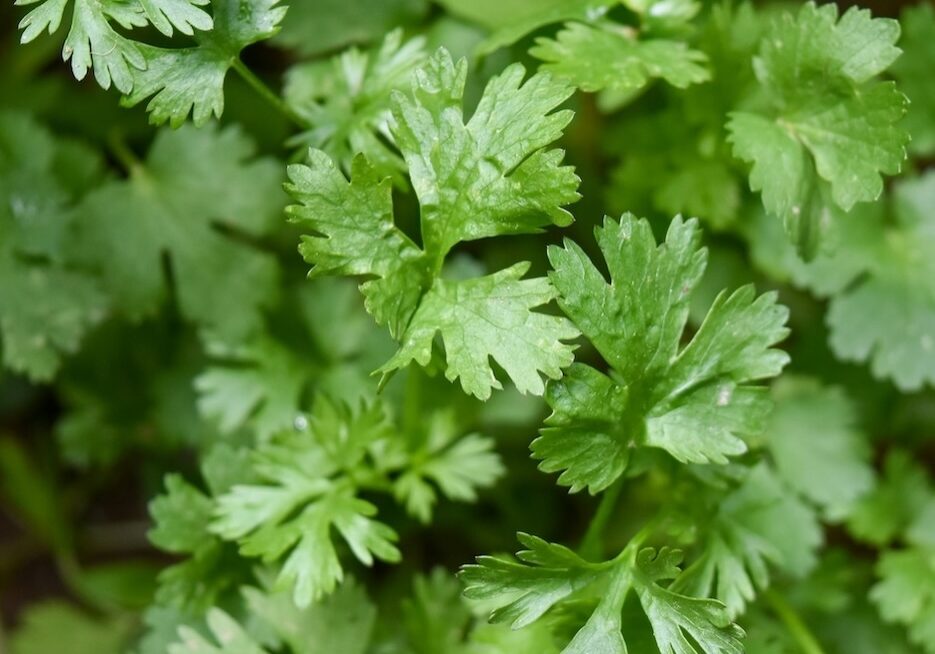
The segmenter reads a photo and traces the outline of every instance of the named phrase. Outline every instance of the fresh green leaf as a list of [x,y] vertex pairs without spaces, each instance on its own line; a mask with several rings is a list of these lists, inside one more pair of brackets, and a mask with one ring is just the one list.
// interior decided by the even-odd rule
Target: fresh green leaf
[[210,0],[213,11],[213,29],[207,32],[199,32],[194,35],[195,46],[183,48],[165,48],[141,44],[135,48],[139,64],[128,71],[132,83],[117,87],[124,93],[123,104],[133,107],[151,97],[146,107],[152,123],[158,126],[168,121],[172,127],[180,127],[191,112],[195,124],[199,126],[207,122],[212,115],[219,118],[224,111],[224,80],[231,67],[239,65],[239,53],[247,46],[272,37],[278,30],[279,24],[286,12],[286,7],[279,6],[279,0]]
[[349,50],[330,60],[304,63],[291,68],[286,74],[284,94],[286,102],[312,127],[293,137],[289,143],[322,150],[339,163],[344,171],[350,172],[355,154],[362,153],[378,172],[379,176],[392,176],[396,185],[403,185],[404,161],[386,141],[392,141],[389,124],[391,120],[390,98],[393,91],[408,88],[412,72],[425,60],[424,39],[415,38],[403,43],[401,30],[388,34],[379,48],[371,51]]
[[839,19],[835,5],[817,6],[809,1],[794,15],[787,13],[774,22],[762,40],[759,57],[754,60],[754,68],[771,108],[765,113],[735,112],[727,125],[736,156],[753,164],[750,176],[751,189],[761,193],[766,211],[782,219],[795,246],[807,259],[815,256],[828,221],[826,216],[828,200],[848,212],[857,203],[877,200],[883,189],[882,175],[899,173],[910,136],[898,123],[906,111],[907,100],[892,83],[875,80],[901,53],[894,45],[900,33],[897,21],[871,18],[869,11],[852,7]]
[[724,602],[733,617],[742,614],[747,603],[755,598],[757,591],[765,590],[770,582],[770,566],[800,578],[808,574],[816,565],[816,551],[822,542],[821,528],[813,511],[792,494],[764,463],[752,470],[740,486],[723,498],[713,519],[702,526],[702,553],[673,586],[689,595],[705,597],[711,595]]
[[913,137],[908,146],[912,153],[922,156],[931,156],[935,151],[935,87],[930,83],[931,71],[935,63],[935,10],[930,4],[920,3],[906,7],[900,18],[902,29],[901,47],[905,53],[892,65],[892,72],[902,90],[910,100],[909,110],[905,122],[905,127]]
[[168,654],[269,654],[266,650],[256,643],[251,637],[229,614],[218,608],[212,608],[207,615],[207,623],[213,638],[207,637],[188,626],[181,626],[178,631],[178,641],[170,645],[168,649]]
[[870,598],[877,606],[884,620],[907,625],[910,640],[927,652],[935,652],[935,554],[930,550],[916,549],[885,551],[876,568],[881,580],[870,590]]
[[584,91],[594,92],[605,89],[621,92],[631,92],[647,85],[651,78],[660,78],[680,89],[709,80],[710,73],[704,66],[706,59],[703,53],[689,48],[682,42],[663,39],[640,39],[619,32],[579,23],[570,23],[552,39],[539,38],[529,54],[545,62],[541,67],[561,78],[567,78]]
[[423,297],[407,328],[401,348],[379,371],[385,374],[404,367],[414,360],[424,367],[431,361],[435,333],[440,332],[447,359],[446,377],[452,381],[459,378],[464,391],[483,400],[488,399],[492,388],[503,388],[491,369],[490,358],[503,369],[520,392],[540,395],[545,391],[541,374],[553,379],[560,378],[562,369],[572,363],[574,347],[561,341],[578,337],[578,332],[565,318],[538,313],[531,310],[555,299],[555,291],[545,278],[521,280],[530,265],[521,263],[489,276],[462,281],[437,280]]
[[659,581],[673,579],[680,574],[681,552],[665,549],[657,552],[649,547],[639,551],[629,546],[617,559],[599,564],[586,562],[568,549],[527,534],[519,534],[518,538],[528,549],[517,553],[518,560],[501,557],[479,557],[476,565],[465,566],[461,572],[467,598],[489,602],[497,608],[490,614],[493,622],[509,622],[515,630],[536,622],[556,604],[582,597],[588,588],[600,583],[606,585],[596,607],[562,652],[566,654],[627,654],[621,614],[628,592],[634,591],[651,625],[659,651],[671,654],[740,654],[743,631],[732,623],[725,606],[718,601],[685,596],[660,585]]
[[865,437],[856,427],[856,408],[840,388],[824,387],[810,378],[785,378],[773,386],[776,405],[766,430],[767,445],[782,479],[805,498],[822,508],[828,519],[839,520],[847,517],[856,502],[874,486],[875,476],[868,459],[870,454]]
[[848,528],[858,538],[872,544],[882,546],[901,536],[912,523],[916,516],[920,515],[933,491],[924,470],[903,451],[896,450],[889,454],[885,462],[882,477],[876,487],[858,502],[848,520]]
[[87,188],[72,188],[71,178],[86,175],[89,182],[99,174],[99,160],[79,146],[56,141],[53,135],[24,113],[2,112],[0,116],[0,333],[3,339],[3,364],[38,381],[48,381],[56,374],[63,356],[76,351],[85,333],[104,317],[108,302],[96,280],[85,272],[66,264],[63,254],[68,228],[74,221],[70,210]]
[[299,608],[293,603],[291,594],[270,592],[253,587],[244,587],[242,592],[250,614],[270,628],[279,640],[288,645],[291,652],[298,654],[314,648],[321,651],[345,654],[364,654],[370,642],[377,611],[361,587],[350,577],[330,596],[304,609]]
[[95,618],[69,604],[59,601],[50,601],[30,606],[24,613],[20,626],[10,637],[10,654],[52,654],[66,650],[75,654],[121,654],[127,644],[132,625],[124,619],[118,618],[101,619]]
[[[519,280],[528,267],[522,263],[488,277],[454,282],[439,277],[446,256],[455,244],[500,235],[536,232],[549,223],[568,224],[572,217],[560,206],[577,199],[577,179],[568,167],[559,166],[561,151],[543,149],[558,137],[571,116],[568,111],[551,112],[571,93],[569,88],[540,73],[523,83],[524,69],[515,64],[489,83],[471,119],[465,125],[461,107],[468,62],[454,62],[442,48],[415,75],[411,94],[393,93],[394,136],[406,162],[421,209],[422,247],[417,246],[394,224],[391,187],[361,155],[354,160],[349,182],[324,152],[310,150],[310,166],[291,166],[288,190],[301,204],[288,208],[292,220],[320,235],[304,236],[300,250],[316,274],[352,274],[372,277],[362,287],[370,313],[403,343],[399,352],[381,369],[385,374],[414,360],[427,365],[435,332],[441,331],[448,361],[447,378],[460,380],[464,390],[485,400],[499,384],[489,364],[490,357],[503,367],[521,392],[543,393],[541,374],[554,378],[571,362],[571,346],[560,342],[577,334],[565,320],[529,311],[553,298],[546,280]],[[521,324],[533,328],[528,338],[513,331]]]
[[706,252],[699,248],[697,222],[677,218],[671,223],[665,242],[658,246],[647,222],[626,213],[619,222],[608,219],[595,233],[610,272],[610,284],[576,243],[550,248],[549,254],[554,270],[549,276],[560,295],[557,302],[612,367],[610,377],[578,363],[566,378],[551,385],[547,398],[553,412],[531,450],[545,472],[563,471],[558,481],[575,492],[587,486],[593,494],[607,487],[624,472],[632,445],[663,448],[680,462],[723,463],[747,449],[742,437],[756,434],[763,429],[770,404],[764,390],[748,383],[778,375],[789,356],[771,347],[785,337],[786,309],[776,304],[774,293],[756,298],[752,287],[743,287],[730,295],[720,294],[688,346],[678,347],[689,311],[689,299],[705,268]]
[[459,438],[457,423],[450,412],[438,412],[427,422],[426,433],[422,443],[411,452],[411,462],[405,470],[394,482],[394,496],[407,507],[408,512],[426,524],[430,521],[437,496],[433,483],[446,498],[459,501],[475,501],[478,489],[492,486],[504,473],[504,467],[494,448],[494,441],[475,433]]
[[170,292],[161,259],[168,256],[180,311],[188,320],[219,334],[236,337],[259,327],[261,310],[275,300],[278,269],[272,256],[224,233],[224,229],[252,238],[267,233],[281,208],[280,171],[271,159],[256,158],[252,143],[238,128],[190,128],[160,132],[145,163],[133,166],[129,179],[109,182],[89,195],[78,209],[74,247],[76,257],[99,271],[106,287],[124,313],[134,320],[154,314]]
[[358,560],[366,565],[372,565],[375,558],[391,562],[399,561],[400,554],[394,543],[397,534],[388,526],[371,518],[377,513],[374,505],[356,496],[352,478],[340,474],[355,469],[370,445],[384,434],[387,426],[379,405],[352,412],[320,398],[308,430],[291,434],[258,450],[255,456],[254,467],[261,483],[236,485],[218,498],[211,530],[225,539],[239,541],[242,555],[261,558],[270,564],[286,555],[279,576],[279,585],[291,590],[296,604],[302,609],[333,591],[345,575],[330,533],[336,529]]

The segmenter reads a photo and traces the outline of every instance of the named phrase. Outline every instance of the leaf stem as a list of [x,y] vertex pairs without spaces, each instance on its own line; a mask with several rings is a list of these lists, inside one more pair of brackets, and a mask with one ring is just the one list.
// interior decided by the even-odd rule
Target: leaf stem
[[293,110],[238,58],[235,58],[231,66],[250,87],[280,113],[291,122],[302,129],[307,129],[310,127],[305,119]]
[[144,165],[126,143],[122,135],[118,132],[114,131],[107,137],[107,144],[110,151],[113,156],[130,176],[135,176],[140,174],[144,169]]
[[579,554],[586,559],[600,559],[603,555],[603,534],[616,506],[623,487],[623,476],[605,490],[597,509],[588,526],[579,548]]
[[774,612],[782,621],[790,634],[794,638],[803,654],[825,654],[821,646],[806,624],[786,599],[772,589],[768,589],[763,594],[764,599],[768,602]]

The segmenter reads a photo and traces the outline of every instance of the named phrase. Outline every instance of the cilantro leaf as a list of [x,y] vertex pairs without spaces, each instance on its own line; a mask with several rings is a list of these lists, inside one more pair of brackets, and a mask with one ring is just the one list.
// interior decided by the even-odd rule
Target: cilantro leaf
[[103,318],[109,303],[96,280],[85,272],[67,264],[63,253],[67,231],[73,220],[72,207],[86,189],[72,188],[69,178],[74,168],[91,181],[99,174],[99,160],[80,146],[56,141],[50,133],[25,114],[2,112],[0,116],[0,334],[3,338],[3,363],[37,381],[51,379],[59,367],[62,356],[76,351],[85,333]]
[[110,182],[88,195],[78,210],[74,242],[75,258],[97,269],[119,309],[135,320],[153,314],[164,300],[168,291],[161,261],[166,254],[171,265],[179,307],[184,317],[218,334],[238,336],[255,329],[260,323],[260,310],[273,302],[278,271],[274,258],[259,249],[234,240],[216,226],[253,237],[267,233],[281,208],[280,173],[274,160],[255,158],[253,145],[238,129],[209,127],[201,130],[190,128],[160,132],[145,163],[132,168],[129,179]]
[[935,153],[935,126],[932,121],[932,117],[935,113],[935,87],[930,83],[931,71],[935,63],[935,9],[929,4],[922,3],[912,6],[907,6],[901,15],[900,22],[903,34],[899,44],[905,53],[892,65],[892,72],[898,83],[901,90],[908,96],[910,103],[905,125],[912,137],[908,147],[914,154],[925,156]]
[[320,651],[347,654],[364,654],[370,642],[376,617],[376,609],[369,600],[363,588],[351,578],[347,578],[333,594],[303,609],[295,605],[290,594],[265,590],[254,587],[245,587],[240,589],[251,617],[268,627],[275,635],[276,639],[288,645],[290,651],[297,654],[309,651],[310,645]]
[[212,19],[201,7],[209,4],[211,0],[140,0],[140,4],[150,24],[164,34],[171,36],[174,28],[187,35],[193,35],[195,30],[203,31],[212,29],[214,23]]
[[206,618],[208,627],[214,638],[206,637],[190,627],[186,626],[180,627],[178,631],[178,641],[168,646],[168,654],[268,654],[267,650],[262,647],[226,612],[218,608],[213,608],[208,611]]
[[634,570],[634,586],[650,622],[660,651],[665,654],[740,654],[744,651],[740,641],[744,636],[743,630],[732,622],[729,614],[724,605],[715,600],[684,596],[659,585],[658,581],[676,578],[681,571],[678,567],[682,557],[680,552],[664,548],[657,553],[648,547],[638,553]]
[[[520,391],[541,394],[544,388],[540,374],[555,378],[571,361],[571,346],[560,342],[577,334],[567,321],[530,311],[553,298],[546,280],[519,280],[528,267],[522,263],[487,277],[455,282],[439,278],[447,254],[456,243],[499,235],[535,232],[548,223],[568,224],[572,217],[560,206],[577,199],[577,179],[569,167],[560,167],[561,151],[543,149],[558,137],[571,116],[567,111],[552,112],[572,91],[541,73],[523,83],[524,69],[515,64],[489,82],[473,115],[465,125],[461,106],[467,70],[465,59],[456,64],[442,48],[414,75],[411,94],[393,92],[393,136],[406,162],[412,186],[420,202],[422,246],[417,246],[394,223],[390,182],[382,180],[364,156],[355,157],[348,181],[324,152],[311,150],[309,166],[290,166],[287,189],[300,204],[288,208],[291,219],[318,234],[304,236],[300,251],[312,267],[312,274],[351,274],[372,277],[362,285],[368,311],[404,345],[382,369],[385,374],[414,360],[427,364],[435,332],[440,331],[446,348],[448,380],[460,379],[464,390],[484,400],[499,386],[488,361],[491,357],[503,366]],[[529,334],[512,331],[521,325],[532,330]]]
[[118,654],[125,651],[133,626],[123,617],[95,618],[67,603],[54,600],[28,606],[21,616],[19,628],[11,634],[9,641],[10,651],[14,654],[48,654],[66,649],[75,654]]
[[806,378],[784,378],[772,388],[776,404],[766,431],[768,448],[775,462],[778,473],[793,489],[821,508],[829,519],[840,520],[847,517],[855,503],[874,486],[875,474],[868,461],[870,452],[864,436],[856,427],[856,409],[841,388],[823,386],[815,380]]
[[218,498],[211,530],[227,540],[238,540],[242,555],[262,558],[267,562],[276,561],[288,552],[279,575],[279,583],[292,590],[296,604],[301,608],[333,591],[344,575],[331,535],[332,528],[339,532],[357,559],[366,565],[372,565],[374,557],[391,562],[399,561],[400,554],[394,545],[396,534],[391,528],[372,519],[376,512],[375,505],[357,497],[351,478],[341,473],[353,470],[365,454],[367,446],[381,437],[387,426],[380,406],[351,413],[320,398],[313,416],[315,423],[306,431],[295,433],[260,448],[255,455],[254,467],[261,483],[236,485]]
[[831,4],[820,7],[809,1],[794,15],[786,14],[774,22],[763,39],[754,67],[760,84],[765,91],[771,107],[767,113],[736,112],[729,117],[728,128],[736,156],[753,164],[750,176],[751,189],[761,192],[766,211],[781,218],[798,250],[809,259],[817,253],[825,222],[826,197],[847,212],[858,202],[876,201],[883,189],[882,175],[899,173],[910,136],[897,123],[905,113],[907,101],[892,83],[874,81],[901,53],[894,44],[900,32],[897,21],[871,18],[868,11],[852,7],[838,20],[837,8]]
[[555,291],[545,278],[521,280],[529,267],[529,263],[520,263],[492,275],[461,281],[436,279],[432,287],[423,297],[408,326],[401,348],[379,371],[385,374],[408,365],[413,359],[424,367],[431,361],[435,333],[440,331],[447,358],[446,377],[452,381],[459,378],[464,391],[484,400],[490,397],[491,388],[501,389],[501,385],[494,375],[488,359],[492,359],[501,366],[520,392],[541,395],[545,389],[540,374],[553,379],[560,378],[562,368],[572,364],[574,347],[560,341],[575,338],[579,332],[564,318],[537,313],[531,310],[554,299]]
[[639,550],[631,545],[615,559],[598,564],[587,562],[568,549],[521,532],[517,537],[527,549],[517,553],[517,558],[479,556],[476,564],[464,566],[460,575],[466,587],[465,597],[488,602],[495,607],[490,616],[491,622],[509,622],[515,630],[535,622],[554,606],[580,598],[598,584],[604,589],[596,606],[584,625],[578,629],[570,643],[562,650],[563,654],[585,654],[590,653],[625,654],[627,649],[620,616],[629,591],[634,591],[651,625],[659,651],[669,654],[738,654],[743,651],[740,644],[744,632],[732,623],[725,607],[719,601],[685,596],[657,583],[678,576],[681,553],[665,548],[658,552],[650,548]]
[[468,61],[453,62],[447,50],[440,49],[415,76],[411,94],[394,93],[394,135],[408,165],[412,185],[420,201],[423,246],[436,271],[447,252],[457,243],[506,234],[534,233],[547,224],[570,225],[571,215],[560,206],[576,201],[578,180],[570,167],[559,166],[563,152],[543,149],[559,138],[573,115],[569,110],[553,111],[570,96],[573,89],[540,73],[523,82],[525,69],[514,63],[488,83],[475,111],[466,124],[463,119],[462,106]]
[[[92,68],[95,79],[102,88],[108,89],[112,85],[122,92],[129,92],[133,85],[133,71],[146,66],[138,43],[124,36],[114,28],[113,22],[125,29],[143,26],[147,21],[141,5],[122,2],[115,0],[74,0],[71,24],[62,51],[63,59],[70,62],[75,79],[82,80]],[[23,30],[21,41],[27,43],[35,39],[44,31],[53,34],[59,30],[68,0],[21,0],[15,4],[40,4],[29,12],[19,23],[19,28]]]
[[427,272],[421,262],[422,252],[394,223],[390,185],[387,180],[380,181],[376,171],[362,155],[353,160],[350,181],[345,178],[331,159],[323,151],[309,150],[309,166],[294,165],[289,167],[290,182],[286,187],[291,196],[303,204],[288,206],[287,211],[293,221],[308,226],[322,236],[303,235],[299,250],[303,257],[313,265],[310,275],[367,275],[379,278],[365,282],[362,287],[368,310],[380,324],[387,324],[393,337],[398,337],[407,325],[418,304]]
[[[145,46],[121,34],[114,26],[128,30],[150,24],[165,35],[172,36],[175,29],[190,36],[197,30],[211,30],[214,20],[201,7],[208,4],[209,0],[141,0],[137,3],[130,3],[119,0],[73,0],[72,18],[62,51],[63,60],[70,62],[75,79],[82,80],[92,68],[98,84],[106,90],[112,85],[124,93],[129,93],[135,84],[135,77],[146,68]],[[59,30],[69,0],[17,0],[16,5],[38,5],[20,20],[19,27],[23,31],[21,43],[30,43],[44,31],[53,34]]]
[[870,598],[877,606],[883,619],[888,622],[900,623],[908,627],[909,639],[927,652],[935,652],[935,554],[930,549],[910,548],[911,549],[886,551],[878,562],[877,570],[880,580],[870,591]]
[[539,3],[530,3],[518,10],[509,11],[510,5],[505,3],[495,3],[494,7],[482,7],[472,10],[475,3],[459,6],[452,0],[442,0],[449,5],[454,5],[461,12],[480,22],[490,21],[491,15],[504,14],[501,20],[489,26],[497,28],[477,47],[477,55],[482,56],[508,45],[541,28],[552,24],[572,21],[593,20],[606,14],[614,3],[609,0],[561,0]]
[[860,499],[849,517],[847,525],[851,533],[859,539],[878,546],[886,545],[906,532],[923,510],[932,494],[932,489],[924,469],[915,462],[906,451],[896,450],[888,455],[884,463],[883,475],[876,487]]
[[449,500],[472,501],[476,499],[478,489],[492,486],[503,475],[504,467],[494,449],[494,441],[474,432],[458,439],[458,426],[451,412],[435,412],[429,420],[420,443],[405,455],[409,457],[408,465],[394,481],[394,496],[405,505],[409,513],[425,523],[429,522],[437,496],[433,483]]
[[[839,358],[850,361],[869,361],[871,372],[878,378],[889,378],[901,389],[910,392],[935,381],[935,348],[932,334],[935,323],[935,305],[931,280],[935,273],[926,254],[934,245],[929,206],[935,193],[935,174],[929,173],[920,177],[899,180],[887,201],[857,209],[846,220],[835,215],[828,234],[835,247],[806,263],[790,248],[777,244],[775,231],[767,220],[759,220],[748,233],[755,261],[777,279],[787,279],[821,297],[831,297],[827,317],[830,347]],[[881,326],[875,318],[881,315],[894,316],[893,320]]]
[[[166,492],[150,502],[149,509],[155,524],[148,534],[150,541],[161,550],[175,554],[189,555],[186,559],[165,568],[158,575],[159,584],[155,597],[159,605],[187,611],[200,612],[213,605],[221,594],[237,581],[236,572],[228,568],[232,563],[224,544],[208,530],[215,502],[176,473],[165,477]],[[216,459],[220,454],[213,453],[206,461]]]
[[744,287],[729,295],[719,294],[689,345],[678,347],[688,315],[690,296],[705,268],[706,252],[698,247],[699,233],[696,221],[673,220],[663,245],[657,246],[648,223],[626,213],[619,222],[608,219],[595,233],[610,272],[610,284],[578,245],[567,241],[564,248],[551,247],[548,254],[554,268],[549,277],[560,294],[557,302],[612,367],[610,376],[577,363],[563,380],[551,384],[546,398],[553,412],[532,447],[533,455],[542,460],[540,468],[547,472],[563,471],[558,481],[575,492],[587,486],[592,494],[604,489],[623,473],[632,444],[662,448],[682,462],[721,463],[747,449],[741,437],[761,431],[770,405],[764,390],[748,383],[778,375],[789,356],[771,347],[785,337],[786,309],[776,304],[774,293],[755,297],[752,287]]
[[713,596],[725,603],[730,614],[734,616],[742,614],[747,603],[753,600],[757,591],[769,587],[771,565],[791,575],[803,577],[815,567],[817,550],[822,542],[822,531],[815,513],[787,489],[773,471],[763,463],[751,470],[739,486],[720,501],[714,516],[701,526],[702,553],[672,587],[693,596]]
[[[287,48],[305,57],[311,57],[343,49],[350,45],[376,42],[384,35],[397,28],[417,26],[426,15],[430,6],[429,0],[319,0],[312,3],[291,3],[281,31],[273,39],[274,45]],[[313,32],[316,38],[308,38]]]
[[688,48],[683,42],[664,39],[638,39],[618,31],[579,23],[569,23],[553,39],[539,38],[530,51],[531,55],[545,62],[541,67],[559,77],[568,79],[584,91],[593,92],[605,89],[621,92],[632,92],[647,85],[651,78],[660,78],[679,89],[706,81],[711,77],[704,65],[707,59],[702,52]]
[[213,12],[213,30],[194,34],[195,46],[183,48],[165,48],[140,44],[137,50],[141,64],[129,71],[133,82],[125,87],[117,87],[124,93],[123,104],[132,107],[150,98],[147,108],[152,124],[159,125],[167,122],[174,127],[182,125],[190,112],[196,125],[203,125],[213,115],[219,118],[224,110],[223,86],[227,72],[233,67],[240,66],[239,54],[247,46],[274,36],[287,8],[278,5],[280,0],[211,0]]
[[[293,352],[269,336],[263,335],[240,346],[231,347],[217,341],[208,344],[208,351],[220,362],[197,377],[194,384],[199,394],[198,407],[201,414],[216,421],[222,433],[230,433],[248,423],[253,426],[258,438],[264,440],[276,432],[289,427],[298,416],[302,396],[311,375],[301,361],[297,361]],[[220,365],[221,361],[233,365]]]
[[[833,300],[827,316],[830,331],[830,345],[838,356],[847,360],[870,361],[872,371],[876,377],[890,378],[903,390],[916,390],[924,384],[935,385],[935,268],[928,254],[935,245],[935,218],[932,214],[931,203],[935,197],[935,172],[919,178],[903,181],[896,187],[894,208],[899,227],[880,233],[861,262],[869,274]],[[891,316],[894,320],[883,323],[871,318],[882,315]]]
[[149,532],[149,540],[159,548],[169,552],[188,553],[196,551],[206,539],[211,538],[206,526],[211,517],[212,505],[211,500],[176,474],[170,474],[165,478],[166,494],[157,497],[150,504],[150,513],[157,525]]
[[389,124],[391,120],[390,97],[394,90],[408,88],[412,72],[425,60],[424,39],[415,38],[403,43],[401,30],[395,30],[387,35],[378,49],[363,52],[353,48],[330,60],[302,63],[286,72],[284,94],[285,102],[312,127],[291,138],[290,144],[320,149],[340,164],[343,170],[350,172],[354,155],[361,152],[376,169],[379,176],[392,175],[395,184],[402,186],[405,164],[395,150],[386,144],[385,140],[392,140]]

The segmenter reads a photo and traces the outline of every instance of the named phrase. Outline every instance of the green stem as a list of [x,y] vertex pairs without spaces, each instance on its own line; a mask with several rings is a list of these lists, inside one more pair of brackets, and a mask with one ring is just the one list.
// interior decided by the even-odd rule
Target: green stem
[[62,551],[55,554],[57,568],[61,579],[72,593],[83,602],[96,610],[106,613],[114,610],[114,606],[102,597],[86,584],[81,572],[81,568],[74,555],[71,551]]
[[123,139],[122,135],[115,131],[108,136],[107,142],[110,152],[126,171],[128,175],[133,176],[138,175],[143,172],[144,166]]
[[623,487],[623,479],[622,477],[605,490],[598,507],[586,531],[579,548],[579,554],[586,559],[600,559],[603,555],[603,534],[616,506]]
[[803,654],[825,654],[821,646],[806,624],[784,597],[772,590],[768,590],[763,593],[764,598],[771,606],[775,614],[779,617],[795,640]]
[[307,129],[310,127],[305,119],[304,119],[294,111],[256,75],[239,59],[233,59],[232,67],[249,86],[259,95],[263,98],[280,113],[290,121],[302,129]]

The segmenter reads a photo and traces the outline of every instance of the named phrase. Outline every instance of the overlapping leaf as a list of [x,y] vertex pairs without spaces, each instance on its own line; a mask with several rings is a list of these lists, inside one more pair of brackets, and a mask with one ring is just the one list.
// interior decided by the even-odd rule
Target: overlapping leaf
[[412,71],[425,60],[424,39],[415,38],[403,43],[401,31],[397,30],[387,35],[380,47],[371,51],[351,49],[330,60],[304,63],[291,68],[286,74],[285,101],[312,127],[291,138],[290,143],[322,150],[339,163],[344,171],[350,172],[353,159],[358,152],[364,154],[381,176],[391,175],[398,186],[404,183],[405,162],[385,141],[393,141],[389,126],[391,120],[390,97],[394,90],[408,88]]
[[257,237],[270,230],[282,207],[279,166],[271,159],[256,158],[253,144],[237,129],[211,127],[160,132],[144,164],[134,165],[127,180],[112,181],[91,193],[79,207],[73,246],[76,258],[97,270],[119,309],[133,319],[152,315],[164,301],[169,291],[162,258],[168,258],[180,312],[185,318],[210,331],[230,337],[238,337],[260,326],[260,311],[275,301],[278,270],[274,257],[223,232],[228,230],[246,237]]
[[130,84],[117,87],[124,93],[124,105],[133,106],[151,98],[147,105],[151,122],[157,125],[167,122],[174,127],[180,126],[191,112],[195,125],[205,124],[213,115],[220,118],[224,108],[224,82],[228,71],[239,62],[240,51],[247,46],[274,36],[287,9],[279,4],[279,0],[211,0],[213,12],[213,30],[194,34],[195,46],[183,48],[165,48],[141,44],[136,47],[138,65],[129,69]]
[[310,150],[310,166],[290,166],[288,191],[302,204],[288,208],[293,220],[316,234],[304,236],[300,250],[315,274],[350,274],[370,277],[362,286],[369,312],[403,343],[399,353],[381,369],[386,374],[415,360],[424,365],[430,359],[435,332],[440,332],[448,361],[447,378],[460,379],[464,390],[484,400],[499,386],[489,360],[498,363],[521,391],[542,394],[542,374],[554,378],[571,362],[572,347],[562,342],[577,333],[565,319],[530,311],[552,299],[553,294],[546,280],[520,280],[527,267],[521,264],[487,277],[456,281],[440,277],[446,256],[457,243],[499,235],[535,232],[550,223],[566,225],[572,218],[561,206],[577,199],[577,179],[569,168],[560,166],[561,151],[543,149],[558,137],[570,118],[569,111],[552,112],[570,93],[570,88],[540,74],[523,83],[524,69],[515,64],[489,83],[472,118],[465,124],[461,107],[468,62],[454,62],[442,48],[415,75],[411,94],[396,92],[393,97],[393,135],[408,167],[410,180],[421,205],[421,248],[394,224],[390,180],[382,180],[367,159],[359,155],[352,164],[348,181],[324,152]]
[[4,364],[37,380],[48,380],[56,373],[63,355],[76,351],[85,332],[104,317],[108,301],[97,281],[86,273],[67,265],[64,255],[68,229],[73,219],[71,208],[100,174],[100,162],[92,152],[74,143],[56,141],[51,134],[26,115],[17,113],[0,113],[0,331]]
[[822,541],[821,528],[814,511],[793,495],[771,469],[762,463],[750,472],[741,485],[722,499],[713,518],[700,525],[702,548],[700,556],[676,583],[676,588],[693,596],[713,596],[724,602],[733,617],[742,614],[747,604],[755,598],[757,592],[769,587],[770,568],[774,567],[792,576],[804,577],[815,567],[816,552]]
[[292,591],[296,604],[302,608],[333,591],[345,574],[331,535],[333,529],[338,531],[357,559],[370,566],[376,558],[393,562],[399,560],[400,554],[394,543],[397,535],[391,528],[373,519],[377,509],[373,504],[357,497],[351,479],[343,474],[354,469],[365,455],[369,445],[381,438],[388,426],[380,406],[376,406],[351,413],[321,398],[309,428],[262,447],[256,454],[254,467],[261,483],[236,485],[218,498],[212,530],[226,539],[239,541],[242,554],[261,558],[271,563],[284,557],[278,583]]
[[659,650],[668,654],[741,654],[743,631],[732,623],[724,605],[717,601],[683,595],[660,584],[679,575],[680,553],[666,548],[661,550],[628,548],[616,559],[599,564],[589,563],[568,549],[527,534],[519,534],[518,538],[527,549],[517,553],[517,559],[486,556],[478,558],[477,564],[463,567],[461,577],[466,586],[465,596],[486,602],[495,607],[490,620],[510,623],[515,630],[532,624],[554,607],[564,602],[586,598],[588,591],[598,585],[603,589],[593,611],[562,652],[566,654],[626,654],[627,648],[621,614],[627,595],[634,591],[650,624]]

